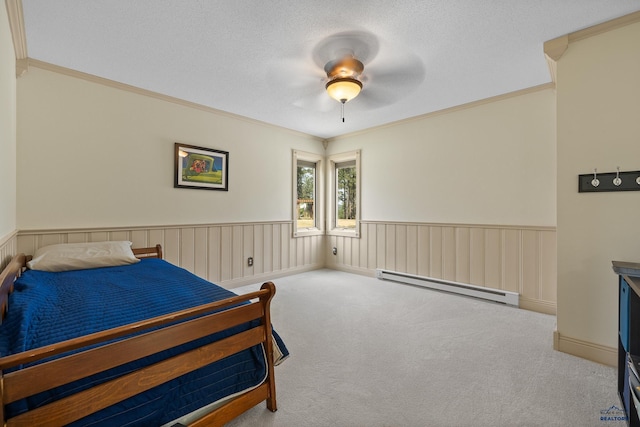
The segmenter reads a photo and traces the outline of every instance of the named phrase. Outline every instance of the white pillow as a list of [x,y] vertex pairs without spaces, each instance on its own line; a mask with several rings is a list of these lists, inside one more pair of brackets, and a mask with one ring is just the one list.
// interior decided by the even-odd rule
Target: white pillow
[[133,253],[131,249],[131,242],[127,241],[111,241],[107,242],[78,243],[68,244],[61,244],[46,246],[36,250],[32,260],[27,263],[28,267],[33,270],[38,270],[54,272],[133,264],[140,261]]

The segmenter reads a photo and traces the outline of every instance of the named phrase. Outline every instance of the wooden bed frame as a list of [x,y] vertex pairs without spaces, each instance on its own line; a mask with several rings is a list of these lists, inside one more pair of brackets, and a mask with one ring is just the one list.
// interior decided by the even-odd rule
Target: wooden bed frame
[[[270,313],[270,303],[275,293],[275,284],[266,281],[259,291],[199,306],[13,355],[0,358],[0,419],[4,426],[54,426],[68,424],[146,390],[262,342],[266,351],[268,365],[267,379],[258,387],[236,397],[194,422],[189,426],[222,425],[266,399],[267,409],[277,411],[274,375],[273,346]],[[255,319],[261,319],[260,326],[176,356],[38,408],[8,419],[4,412],[4,405],[35,394],[199,338]],[[0,310],[3,319],[7,310],[8,295],[13,291],[13,282],[23,272],[30,257],[19,253],[0,274]],[[35,361],[161,326],[196,315],[201,317],[174,325],[126,338],[113,343],[78,352],[30,367],[3,374],[6,369],[22,364]],[[162,258],[162,247],[158,245],[151,248],[133,249],[134,254],[139,258]],[[252,300],[257,301],[214,313],[209,312]]]

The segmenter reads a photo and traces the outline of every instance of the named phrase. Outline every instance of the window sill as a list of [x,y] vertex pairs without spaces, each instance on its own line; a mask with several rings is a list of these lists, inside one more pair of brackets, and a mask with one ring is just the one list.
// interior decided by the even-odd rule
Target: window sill
[[360,234],[358,230],[352,229],[348,229],[334,228],[329,231],[328,234],[334,236],[339,236],[355,238],[360,238]]
[[309,228],[305,229],[299,229],[293,232],[293,236],[294,238],[299,237],[322,235],[324,234],[324,231],[316,228]]

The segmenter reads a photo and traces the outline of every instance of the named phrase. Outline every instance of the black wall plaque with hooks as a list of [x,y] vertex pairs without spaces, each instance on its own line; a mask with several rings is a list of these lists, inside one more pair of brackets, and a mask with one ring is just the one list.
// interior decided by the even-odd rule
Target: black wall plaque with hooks
[[599,173],[596,172],[588,174],[583,174],[579,175],[579,192],[602,192],[625,191],[640,191],[640,171],[634,171]]

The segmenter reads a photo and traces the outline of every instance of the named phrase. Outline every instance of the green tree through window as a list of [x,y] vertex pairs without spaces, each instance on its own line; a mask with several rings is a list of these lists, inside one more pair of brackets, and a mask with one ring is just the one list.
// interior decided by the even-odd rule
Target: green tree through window
[[323,158],[321,154],[303,152],[296,150],[292,150],[293,169],[291,174],[292,184],[291,190],[292,194],[292,233],[293,237],[320,235],[324,234],[323,192],[324,185]]
[[349,229],[356,227],[357,201],[357,174],[355,161],[336,164],[336,173],[337,177],[336,182],[336,205],[337,209],[336,216],[337,227]]
[[306,228],[315,227],[315,212],[316,164],[299,160],[297,167],[297,228]]

